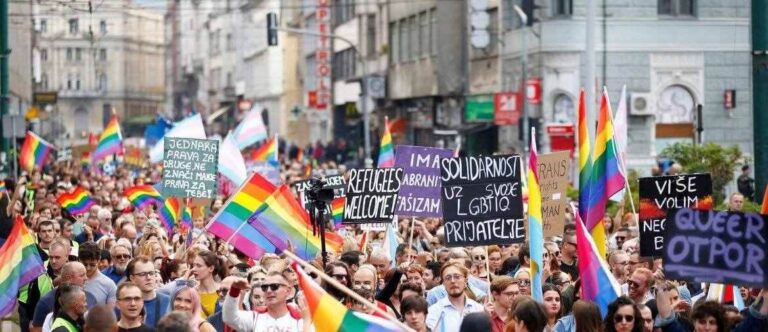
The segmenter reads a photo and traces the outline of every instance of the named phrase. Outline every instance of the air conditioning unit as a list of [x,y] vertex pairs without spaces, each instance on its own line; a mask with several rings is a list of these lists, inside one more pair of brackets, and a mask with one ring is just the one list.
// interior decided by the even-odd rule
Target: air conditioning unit
[[650,93],[631,93],[629,100],[629,105],[630,115],[646,116],[655,115],[655,106]]

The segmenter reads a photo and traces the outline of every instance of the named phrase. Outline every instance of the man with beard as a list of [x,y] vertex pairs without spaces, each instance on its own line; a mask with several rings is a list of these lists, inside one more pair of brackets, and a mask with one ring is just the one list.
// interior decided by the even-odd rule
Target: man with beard
[[247,280],[240,278],[233,282],[223,306],[222,315],[225,324],[232,327],[237,331],[254,331],[258,330],[265,331],[299,332],[304,330],[304,323],[299,309],[287,305],[287,300],[291,290],[288,280],[279,272],[271,272],[261,286],[266,298],[266,307],[255,308],[255,312],[238,310],[238,300],[241,290],[248,288]]
[[129,263],[126,269],[127,279],[137,285],[141,290],[144,303],[145,313],[144,323],[151,327],[155,327],[160,318],[165,315],[169,308],[170,298],[166,295],[156,292],[156,288],[157,272],[153,262],[149,257],[143,256],[138,256]]
[[54,225],[54,222],[50,220],[44,220],[38,223],[38,233],[37,231],[38,239],[38,243],[39,247],[46,251],[48,251],[51,245],[56,237]]
[[110,253],[113,264],[109,267],[101,272],[102,274],[112,280],[115,284],[119,284],[122,279],[125,278],[125,274],[126,268],[131,259],[131,252],[129,248],[124,245],[118,243],[110,249]]
[[83,331],[83,323],[84,315],[87,309],[86,300],[86,295],[84,290],[81,286],[75,285],[64,285],[58,289],[56,299],[59,309],[58,313],[55,318],[51,327],[52,332],[74,332]]
[[122,282],[117,290],[117,307],[119,308],[121,316],[117,324],[119,332],[155,332],[153,328],[146,326],[143,322],[143,312],[144,304],[141,289],[135,284],[131,282]]
[[470,313],[484,311],[484,307],[480,304],[468,298],[465,293],[467,287],[468,269],[462,265],[456,262],[450,262],[441,269],[440,275],[448,295],[429,307],[426,322],[429,329],[433,331],[438,330],[448,332],[458,332],[464,316]]

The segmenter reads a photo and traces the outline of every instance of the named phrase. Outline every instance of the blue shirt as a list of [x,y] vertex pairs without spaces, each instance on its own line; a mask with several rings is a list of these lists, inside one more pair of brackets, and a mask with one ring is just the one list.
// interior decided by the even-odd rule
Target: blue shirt
[[[444,285],[438,285],[427,292],[427,301],[430,306],[436,303],[440,300],[447,297],[447,292]],[[469,279],[468,286],[472,292],[478,298],[488,295],[489,291],[483,288],[477,287],[473,281],[474,277],[470,275]],[[479,278],[478,281],[483,282]]]
[[101,271],[103,275],[104,275],[111,279],[116,285],[125,277],[124,273],[122,274],[118,274],[114,265],[110,265],[110,266],[102,271]]
[[146,314],[144,323],[148,326],[152,327],[156,327],[158,322],[168,311],[170,307],[170,298],[163,294],[157,293],[155,298],[151,300],[144,300],[144,309]]
[[471,313],[484,311],[484,307],[480,304],[470,299],[465,297],[465,306],[460,310],[451,303],[448,297],[445,297],[433,305],[428,308],[428,314],[426,318],[426,326],[433,331],[437,331],[448,332],[458,332],[462,321],[465,316]]
[[[42,327],[45,321],[47,315],[53,311],[55,300],[55,294],[58,288],[56,288],[43,296],[36,305],[32,321],[32,325],[36,327]],[[90,309],[95,306],[97,302],[95,297],[89,292],[85,291],[86,296],[87,308]]]

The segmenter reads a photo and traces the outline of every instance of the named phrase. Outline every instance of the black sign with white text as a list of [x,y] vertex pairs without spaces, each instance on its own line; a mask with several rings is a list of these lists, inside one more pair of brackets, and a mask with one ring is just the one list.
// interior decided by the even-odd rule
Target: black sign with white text
[[395,206],[403,177],[403,168],[385,168],[371,169],[349,169],[349,178],[347,184],[346,198],[343,223],[348,224],[377,223],[390,222],[394,216]]

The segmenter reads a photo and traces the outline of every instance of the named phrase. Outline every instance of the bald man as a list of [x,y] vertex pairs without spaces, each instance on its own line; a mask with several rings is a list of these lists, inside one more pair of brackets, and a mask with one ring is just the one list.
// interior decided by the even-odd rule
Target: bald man
[[84,332],[117,332],[118,330],[117,320],[114,312],[109,305],[98,305],[89,310],[86,316],[84,326]]
[[[30,329],[31,332],[41,332],[48,316],[52,313],[54,305],[56,289],[53,291],[49,292],[39,300],[36,306]],[[83,288],[87,278],[86,267],[81,262],[68,262],[62,266],[60,278],[62,285],[74,285]],[[87,306],[90,310],[96,303],[96,299],[93,295],[85,291]]]

